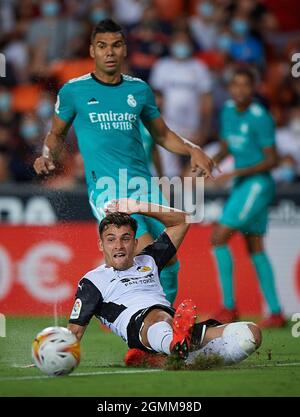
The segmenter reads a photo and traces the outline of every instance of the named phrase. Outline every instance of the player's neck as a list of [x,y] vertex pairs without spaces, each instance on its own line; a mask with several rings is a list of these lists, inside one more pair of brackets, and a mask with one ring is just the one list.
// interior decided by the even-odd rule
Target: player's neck
[[95,69],[94,73],[93,71],[95,77],[101,82],[107,84],[119,84],[122,78],[121,73],[119,72],[112,74],[107,74]]

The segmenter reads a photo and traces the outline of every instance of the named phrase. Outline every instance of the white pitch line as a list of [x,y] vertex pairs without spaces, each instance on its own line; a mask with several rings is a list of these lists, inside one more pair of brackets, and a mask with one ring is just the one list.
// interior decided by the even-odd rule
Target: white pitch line
[[[300,362],[296,362],[292,363],[285,363],[267,364],[261,364],[249,366],[252,368],[257,368],[274,367],[279,367],[300,366]],[[243,368],[246,369],[248,368]]]
[[[127,374],[144,373],[161,372],[165,370],[159,369],[150,369],[148,370],[135,370],[113,371],[104,371],[90,372],[86,372],[70,374],[68,377],[76,377],[87,376],[102,375]],[[11,380],[15,381],[43,379],[45,379],[56,378],[51,376],[42,375],[40,376],[31,376],[9,377],[0,377],[0,382],[3,381],[7,381]]]
[[[68,377],[94,376],[97,375],[132,374],[141,373],[164,372],[167,372],[163,369],[149,369],[145,370],[135,370],[113,371],[106,371],[86,372],[70,374]],[[240,369],[244,370],[256,368],[261,368],[284,367],[295,367],[300,366],[300,362],[295,362],[293,363],[285,363],[253,365],[249,367],[241,368]],[[31,376],[9,377],[0,377],[0,381],[10,381],[34,380],[45,379],[56,378],[50,376],[43,375],[39,376]],[[228,366],[227,369],[231,369]],[[238,368],[232,368],[235,370]]]

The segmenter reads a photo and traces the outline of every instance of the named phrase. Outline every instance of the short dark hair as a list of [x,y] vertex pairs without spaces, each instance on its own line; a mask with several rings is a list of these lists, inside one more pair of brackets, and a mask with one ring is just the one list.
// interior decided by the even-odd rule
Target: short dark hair
[[236,69],[235,70],[233,74],[232,79],[232,80],[237,76],[243,76],[247,77],[251,84],[254,85],[256,84],[257,79],[256,75],[253,70],[247,67],[241,67]]
[[137,221],[127,213],[115,212],[116,213],[111,213],[106,216],[100,223],[99,228],[99,234],[101,238],[103,233],[109,225],[114,225],[118,228],[122,226],[126,225],[130,226],[134,233],[134,237],[136,235],[137,227]]
[[93,41],[94,40],[97,33],[120,33],[125,41],[125,36],[122,27],[117,23],[113,20],[108,18],[103,20],[99,21],[93,29],[91,36],[91,41]]

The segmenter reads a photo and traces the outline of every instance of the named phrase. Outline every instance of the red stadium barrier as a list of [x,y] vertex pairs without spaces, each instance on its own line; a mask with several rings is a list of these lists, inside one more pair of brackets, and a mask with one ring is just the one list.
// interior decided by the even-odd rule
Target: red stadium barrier
[[[0,313],[20,315],[52,315],[55,308],[59,314],[69,314],[72,307],[74,295],[78,280],[89,270],[95,267],[101,262],[102,256],[97,247],[97,229],[95,223],[69,223],[50,226],[1,226],[0,257]],[[214,312],[220,307],[221,301],[216,269],[209,242],[211,226],[205,226],[193,225],[190,230],[179,252],[181,264],[177,302],[186,297],[192,297],[197,303],[199,312],[203,314]],[[235,236],[232,240],[231,245],[236,263],[235,276],[235,281],[239,311],[243,314],[260,314],[262,310],[262,300],[253,268],[246,252],[242,236]],[[299,260],[295,264],[294,272],[300,276]]]
[[[179,290],[177,300],[188,297],[191,297],[197,302],[199,313],[210,313],[215,312],[220,308],[221,302],[221,294],[217,277],[217,271],[214,259],[211,250],[210,242],[211,226],[195,225],[191,227],[185,240],[179,251],[179,256],[182,268],[181,267]],[[241,314],[260,314],[262,310],[262,299],[253,267],[247,254],[244,242],[240,235],[235,235],[230,244],[235,264],[234,279],[237,301],[237,307]]]
[[71,311],[75,289],[78,281],[88,270],[94,268],[100,261],[101,255],[97,247],[97,231],[94,223],[75,223],[51,226],[31,226],[1,226],[0,261],[0,312],[7,314],[48,315],[53,313],[56,303],[59,314],[67,314]]

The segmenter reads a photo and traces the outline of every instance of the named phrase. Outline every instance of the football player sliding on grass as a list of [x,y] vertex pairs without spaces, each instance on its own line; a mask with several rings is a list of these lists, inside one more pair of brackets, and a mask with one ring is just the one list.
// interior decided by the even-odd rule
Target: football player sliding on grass
[[[208,357],[212,355],[220,357],[225,364],[237,363],[245,359],[261,345],[261,332],[256,324],[248,322],[240,322],[223,325],[214,320],[210,320],[197,322],[196,307],[191,299],[184,300],[175,311],[165,296],[159,277],[163,267],[175,254],[189,228],[188,218],[185,212],[175,209],[129,199],[121,199],[110,202],[106,207],[106,216],[99,225],[99,248],[103,252],[105,264],[85,274],[79,282],[68,327],[80,341],[91,318],[95,316],[128,344],[129,349],[124,360],[127,366],[159,366],[168,355],[173,354],[187,363],[191,363],[200,354]],[[158,239],[143,249],[138,255],[134,256],[137,240],[135,236],[137,225],[136,221],[130,214],[138,213],[159,220],[165,225],[165,229]]]

